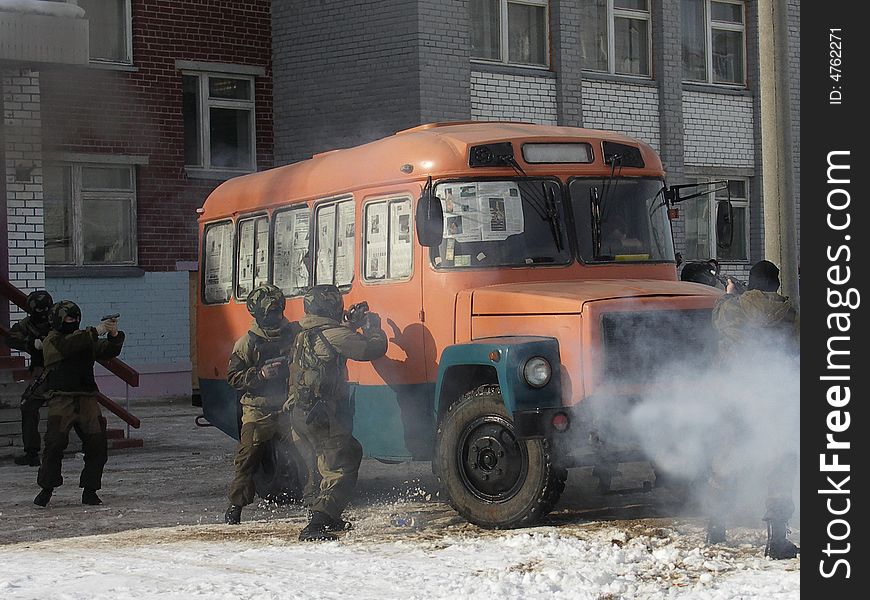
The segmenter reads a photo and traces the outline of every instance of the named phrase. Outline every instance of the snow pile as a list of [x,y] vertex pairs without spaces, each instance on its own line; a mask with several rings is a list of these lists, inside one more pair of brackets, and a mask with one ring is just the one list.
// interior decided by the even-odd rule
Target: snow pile
[[85,15],[85,11],[77,5],[77,1],[67,2],[63,2],[44,0],[0,0],[0,11],[70,18],[83,18]]
[[62,597],[66,599],[235,598],[268,599],[427,598],[438,599],[477,598],[570,599],[590,600],[698,598],[703,600],[750,599],[799,599],[799,560],[771,561],[762,557],[758,547],[695,547],[672,530],[631,537],[614,525],[569,530],[546,528],[514,532],[444,531],[435,536],[407,531],[392,539],[353,530],[339,542],[302,544],[295,541],[298,524],[272,523],[266,534],[245,539],[246,529],[223,526],[179,527],[0,547],[0,595],[6,599]]

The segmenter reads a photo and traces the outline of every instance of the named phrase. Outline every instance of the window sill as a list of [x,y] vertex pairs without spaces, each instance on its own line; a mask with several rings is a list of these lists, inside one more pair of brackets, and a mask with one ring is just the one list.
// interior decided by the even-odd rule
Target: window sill
[[583,80],[598,81],[604,81],[618,83],[624,83],[652,87],[658,86],[656,82],[651,76],[636,75],[638,76],[631,75],[608,73],[592,71],[582,71],[582,76]]
[[683,81],[683,91],[691,91],[740,96],[754,96],[753,92],[744,86],[737,87],[726,84],[717,84],[697,82],[691,82]]
[[88,67],[101,70],[121,71],[128,72],[138,72],[140,69],[132,64],[103,62],[96,62],[92,61],[88,63]]
[[232,170],[206,169],[187,166],[184,171],[189,179],[219,180],[224,181],[239,176],[249,174],[255,172],[254,170]]
[[472,60],[471,65],[473,71],[521,76],[534,76],[550,78],[556,78],[556,73],[545,66],[519,65],[504,63],[496,63]]
[[139,267],[133,266],[46,266],[45,271],[46,278],[120,278],[144,277],[146,271]]

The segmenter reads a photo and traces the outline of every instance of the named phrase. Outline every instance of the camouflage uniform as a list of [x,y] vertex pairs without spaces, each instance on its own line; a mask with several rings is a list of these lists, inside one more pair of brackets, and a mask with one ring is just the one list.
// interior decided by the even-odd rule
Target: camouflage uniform
[[[740,368],[741,362],[749,356],[756,360],[765,353],[788,356],[797,361],[799,356],[799,315],[789,299],[773,291],[751,289],[739,295],[725,294],[719,299],[713,309],[713,325],[718,335],[718,359],[721,364],[730,364]],[[779,544],[792,544],[785,539],[786,523],[793,513],[792,491],[797,463],[796,448],[783,448],[777,456],[758,457],[768,463],[765,522],[777,529],[774,535],[769,528],[768,553],[774,536]],[[711,503],[708,508],[713,516],[708,533],[718,541],[724,539],[723,517],[729,513],[732,498],[728,491],[736,483],[732,480],[740,473],[730,473],[727,464],[735,462],[727,449],[734,444],[725,431],[717,446],[724,449],[714,458],[711,476]],[[767,264],[779,274],[772,264]],[[778,282],[769,287],[778,286]]]
[[[388,339],[377,321],[377,327],[364,327],[361,335],[353,327],[340,324],[342,301],[338,289],[333,286],[316,286],[306,296],[306,315],[300,322],[302,329],[301,335],[314,335],[313,347],[316,354],[327,366],[325,380],[320,387],[320,394],[315,409],[319,414],[313,416],[312,405],[295,401],[290,408],[293,428],[300,438],[300,446],[309,448],[316,456],[318,469],[321,479],[319,496],[311,506],[312,515],[319,513],[326,515],[332,524],[341,524],[341,514],[348,503],[355,487],[362,456],[362,446],[352,435],[352,421],[349,405],[349,391],[346,360],[371,361],[385,355]],[[313,314],[312,305],[318,301],[310,302],[312,295],[325,294],[328,303],[339,308],[329,316]]]
[[251,504],[255,493],[253,476],[262,461],[268,441],[284,439],[290,436],[289,415],[281,411],[287,395],[287,375],[270,379],[262,379],[261,368],[271,360],[288,356],[299,326],[284,319],[277,328],[265,330],[254,320],[249,331],[236,342],[229,360],[227,380],[231,386],[242,393],[242,424],[239,443],[235,459],[235,476],[229,487],[228,496],[232,505],[240,507]]
[[51,328],[47,320],[43,322],[36,322],[29,315],[14,325],[5,340],[7,345],[13,349],[28,353],[30,357],[29,369],[34,382],[23,392],[20,406],[21,412],[22,434],[24,451],[26,456],[34,457],[38,462],[38,455],[41,445],[39,430],[39,410],[47,399],[38,386],[44,367],[43,351],[35,345],[36,340],[44,340]]
[[[82,442],[84,461],[79,486],[88,490],[100,490],[103,469],[107,459],[106,420],[102,417],[96,394],[98,390],[93,371],[95,361],[114,358],[120,354],[124,340],[124,333],[120,331],[113,337],[101,338],[94,327],[63,333],[53,319],[52,330],[44,341],[43,351],[47,373],[45,386],[49,409],[43,461],[38,474],[38,483],[44,490],[59,487],[63,482],[61,471],[63,453],[69,442],[69,432],[74,426]],[[73,302],[63,301],[51,308],[53,317],[77,314],[80,319],[80,310]]]

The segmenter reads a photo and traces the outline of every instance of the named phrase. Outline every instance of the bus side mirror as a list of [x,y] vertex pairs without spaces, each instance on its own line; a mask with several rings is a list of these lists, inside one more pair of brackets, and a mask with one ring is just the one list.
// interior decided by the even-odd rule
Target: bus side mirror
[[726,200],[717,200],[716,217],[716,224],[717,246],[723,249],[727,249],[731,247],[733,240],[733,209],[730,201]]
[[440,199],[433,193],[431,183],[427,183],[418,201],[415,220],[416,226],[417,238],[423,247],[436,247],[441,244],[443,233],[443,212]]

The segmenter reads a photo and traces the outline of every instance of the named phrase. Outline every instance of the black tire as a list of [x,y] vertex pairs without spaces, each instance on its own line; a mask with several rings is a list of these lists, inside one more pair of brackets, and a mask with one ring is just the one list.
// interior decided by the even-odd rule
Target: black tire
[[485,385],[465,395],[449,409],[438,428],[436,445],[435,470],[450,503],[457,512],[470,522],[485,528],[506,529],[533,525],[554,507],[565,486],[566,471],[553,465],[547,440],[518,440],[513,423],[504,404],[498,385]]
[[297,502],[302,499],[302,482],[299,476],[296,460],[297,455],[292,443],[288,441],[273,441],[268,443],[262,462],[254,475],[255,491],[261,499],[281,505]]

